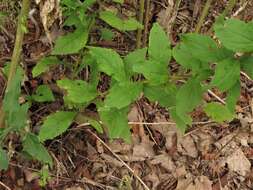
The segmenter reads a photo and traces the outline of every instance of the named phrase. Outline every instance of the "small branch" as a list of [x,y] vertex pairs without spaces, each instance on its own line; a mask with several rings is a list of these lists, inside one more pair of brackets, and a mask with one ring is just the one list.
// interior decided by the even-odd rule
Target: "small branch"
[[207,0],[205,4],[204,8],[202,12],[199,20],[196,27],[195,32],[198,33],[199,33],[202,26],[207,15],[212,2],[212,0]]
[[[21,53],[22,49],[22,45],[24,36],[25,33],[24,28],[26,28],[27,19],[28,17],[30,4],[30,0],[23,0],[22,2],[21,11],[18,19],[18,23],[16,35],[15,44],[14,48],[10,65],[10,69],[7,82],[6,90],[7,92],[10,87],[11,83],[16,73],[17,67],[19,63]],[[0,127],[3,127],[4,125],[4,115],[3,106],[1,106],[0,109],[1,116],[0,119]]]
[[215,98],[221,103],[224,105],[226,105],[226,102],[223,100],[212,91],[210,90],[208,90],[208,93]]
[[145,46],[147,44],[148,32],[149,18],[150,20],[149,16],[150,12],[150,0],[146,0],[146,8],[145,13],[144,26],[144,30],[143,45]]
[[2,186],[7,190],[11,190],[9,187],[2,182],[0,180],[0,185]]
[[242,6],[233,14],[233,17],[235,17],[239,15],[246,7],[249,2],[250,1],[245,1],[247,2],[244,2]]
[[[140,0],[139,7],[140,7],[139,12],[138,20],[142,25],[143,23],[144,12],[145,0]],[[137,49],[141,48],[142,44],[142,30],[144,29],[138,28],[137,33],[136,45]]]

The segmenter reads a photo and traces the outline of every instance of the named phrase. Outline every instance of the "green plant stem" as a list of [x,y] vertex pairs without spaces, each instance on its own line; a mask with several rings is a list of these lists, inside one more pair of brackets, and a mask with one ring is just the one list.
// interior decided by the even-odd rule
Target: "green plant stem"
[[[144,11],[145,1],[146,0],[140,0],[139,6],[140,4],[139,15],[138,20],[142,25],[143,23]],[[142,28],[138,28],[137,33],[136,45],[137,49],[141,48],[142,44],[142,30],[143,30]]]
[[207,15],[212,2],[212,0],[207,0],[205,4],[204,8],[202,12],[199,20],[196,27],[195,32],[198,33],[199,33],[200,30],[202,25],[203,25],[205,19]]
[[224,10],[222,14],[224,17],[230,12],[231,12],[235,5],[237,1],[238,0],[229,0],[228,4]]
[[[29,12],[30,2],[30,0],[23,0],[22,3],[21,11],[18,19],[18,23],[16,35],[15,44],[14,48],[10,65],[10,69],[7,81],[6,90],[7,92],[10,87],[14,77],[16,73],[17,67],[19,63],[21,53],[22,49],[22,45],[25,32],[26,25]],[[0,117],[0,127],[4,126],[4,115],[3,106],[1,106],[0,111],[1,116]]]

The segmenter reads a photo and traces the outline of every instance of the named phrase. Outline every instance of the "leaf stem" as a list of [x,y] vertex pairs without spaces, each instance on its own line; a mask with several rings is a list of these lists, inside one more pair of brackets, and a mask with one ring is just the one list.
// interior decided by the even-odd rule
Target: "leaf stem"
[[195,32],[198,33],[199,33],[200,30],[202,25],[203,25],[204,21],[204,19],[205,19],[207,15],[212,2],[212,0],[207,0],[205,4],[204,8],[202,12],[199,20],[196,27]]
[[[11,84],[16,73],[17,67],[19,62],[22,49],[22,45],[25,32],[26,28],[27,19],[28,17],[30,4],[30,0],[23,0],[22,2],[21,11],[18,20],[18,24],[17,28],[15,44],[12,56],[10,65],[10,69],[9,73],[6,87],[6,91],[5,94],[9,89]],[[4,115],[3,106],[1,106],[0,111],[0,127],[4,126]]]
[[[140,0],[139,8],[140,6],[138,20],[141,24],[143,24],[144,14],[145,0]],[[141,48],[142,44],[142,30],[143,30],[142,28],[138,28],[137,32],[136,45],[137,49]]]

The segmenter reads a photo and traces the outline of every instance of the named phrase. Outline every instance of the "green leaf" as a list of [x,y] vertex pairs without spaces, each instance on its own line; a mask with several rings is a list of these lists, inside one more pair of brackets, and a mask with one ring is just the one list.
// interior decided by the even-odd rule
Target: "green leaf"
[[133,65],[141,63],[145,61],[146,60],[147,48],[143,48],[141,49],[136,49],[135,51],[131,52],[125,57],[124,56],[124,61],[127,74],[127,75],[131,77],[134,73],[133,72]]
[[124,0],[113,0],[113,2],[121,4],[125,3],[124,2]]
[[111,26],[121,31],[130,31],[137,30],[139,28],[143,28],[143,27],[136,19],[132,18],[130,18],[126,20],[124,20],[120,18],[114,13],[110,11],[103,11],[101,12],[100,13],[100,19],[101,19]]
[[233,59],[226,59],[222,61],[218,63],[217,63],[214,77],[211,83],[211,85],[213,85],[217,87],[223,92],[229,89],[239,80],[240,76],[240,64],[237,60]]
[[61,63],[59,59],[58,58],[54,56],[49,56],[51,57],[45,57],[40,60],[35,66],[32,71],[32,73],[33,77],[37,77],[38,76],[42,73],[48,71],[49,69],[52,65],[56,65]]
[[252,36],[253,30],[253,22],[246,23],[242,21],[235,19],[230,19],[223,22],[219,22],[214,25],[215,34],[226,48],[231,50],[235,52],[252,52],[253,50],[253,34]]
[[32,98],[34,101],[41,102],[50,102],[55,100],[54,96],[50,88],[46,85],[40,85],[37,89],[35,94],[33,96],[32,94]]
[[176,109],[172,109],[171,111],[170,109],[170,115],[172,119],[176,122],[178,130],[179,129],[182,133],[186,133],[185,132],[187,128],[187,126],[192,124],[192,119],[189,115],[185,113],[178,115],[176,111]]
[[96,129],[99,133],[103,133],[103,128],[101,124],[97,121],[93,119],[90,119],[89,117],[88,121],[92,127]]
[[7,170],[8,168],[9,163],[9,159],[7,154],[6,151],[4,151],[0,146],[0,171],[3,170]]
[[208,66],[207,62],[203,62],[198,59],[199,58],[194,57],[190,51],[190,48],[182,43],[181,43],[174,47],[172,52],[174,57],[178,64],[182,65],[185,69],[190,69],[196,72],[196,71],[198,72],[200,70],[206,69]]
[[133,65],[133,70],[134,72],[143,74],[146,79],[149,80],[149,83],[154,85],[163,84],[167,82],[168,80],[168,74],[169,76],[167,65],[163,64],[162,64],[159,62],[149,60],[145,60],[147,61],[137,64]]
[[213,103],[208,103],[204,108],[204,110],[208,116],[212,118],[214,121],[219,122],[228,121],[232,120],[234,116],[229,110],[227,107],[221,104],[216,102],[211,102]]
[[102,28],[104,29],[101,29],[101,37],[103,40],[107,40],[111,41],[113,39],[114,35],[114,33],[110,30],[106,28]]
[[127,106],[137,99],[140,95],[141,91],[142,93],[143,85],[139,83],[124,82],[126,83],[117,83],[113,86],[110,88],[109,93],[106,97],[105,102],[105,107],[111,108],[115,108],[120,109]]
[[176,97],[176,112],[178,116],[191,112],[201,101],[202,97],[203,90],[199,81],[195,79],[191,78],[193,79],[190,79],[179,89],[177,94]]
[[27,133],[23,141],[23,151],[27,152],[30,155],[35,159],[36,159],[42,162],[42,163],[49,164],[51,167],[53,164],[52,159],[51,157],[44,146],[41,144],[37,136],[31,133]]
[[217,44],[215,42],[211,37],[203,35],[193,33],[191,34],[186,34],[182,35],[181,40],[182,40],[180,44],[176,46],[173,50],[173,55],[178,63],[185,67],[186,68],[195,70],[199,70],[198,67],[200,67],[206,69],[208,68],[208,63],[213,62],[214,62],[227,58],[230,53],[229,51],[223,48],[218,48]]
[[123,61],[118,53],[111,49],[96,47],[91,47],[90,49],[90,53],[96,60],[98,64],[98,69],[103,72],[115,79],[117,81],[125,81],[126,79],[126,75]]
[[14,76],[13,80],[12,80],[10,85],[8,89],[7,89],[5,93],[6,93],[4,99],[3,103],[4,109],[5,112],[9,112],[10,113],[19,107],[19,102],[18,102],[21,91],[21,82],[23,78],[23,70],[19,67],[18,67],[15,75]]
[[30,106],[28,103],[25,103],[25,104],[18,106],[17,109],[13,109],[11,117],[8,114],[8,118],[7,120],[8,126],[13,128],[13,130],[19,131],[20,129],[24,129],[27,125],[28,116],[27,113]]
[[109,134],[110,139],[116,138],[120,138],[124,139],[127,143],[130,143],[131,141],[131,137],[130,128],[128,125],[127,115],[128,113],[128,108],[118,109],[114,108],[110,109],[100,108],[99,110],[99,114],[102,121],[106,126],[108,128]]
[[48,116],[44,122],[39,133],[39,138],[41,142],[44,142],[46,140],[52,139],[60,135],[65,132],[72,122],[76,114],[75,112],[59,111]]
[[53,55],[62,55],[78,53],[79,51],[80,50],[85,47],[86,44],[88,39],[88,31],[87,27],[80,25],[79,26],[73,33],[70,33],[64,36],[57,38],[54,48],[52,52]]
[[237,101],[240,96],[240,81],[238,81],[230,90],[229,88],[228,94],[226,100],[226,105],[228,109],[231,113],[234,113],[235,112],[235,108]]
[[242,71],[244,71],[252,80],[253,78],[253,56],[243,56],[240,60],[241,67]]
[[67,93],[64,97],[64,101],[66,101],[66,103],[83,104],[85,104],[96,98],[97,94],[96,87],[92,86],[86,82],[82,80],[77,80],[63,79],[57,81],[57,85],[61,88],[63,88]]
[[6,115],[5,118],[8,124],[8,126],[13,128],[16,130],[18,130],[25,127],[27,122],[27,112],[29,107],[28,103],[21,106],[19,103],[19,99],[21,92],[21,83],[23,76],[23,70],[19,67],[18,67],[13,79],[11,82],[10,86],[6,91],[6,93],[3,102],[3,108]]
[[155,86],[147,84],[148,85],[144,85],[144,95],[151,101],[156,101],[162,106],[166,108],[173,106],[175,106],[176,98],[176,94],[177,90],[176,86],[172,84]]
[[171,58],[171,54],[170,41],[166,34],[162,28],[158,23],[154,23],[152,28],[150,32],[149,39],[149,45],[148,54],[150,59],[163,63],[167,65]]

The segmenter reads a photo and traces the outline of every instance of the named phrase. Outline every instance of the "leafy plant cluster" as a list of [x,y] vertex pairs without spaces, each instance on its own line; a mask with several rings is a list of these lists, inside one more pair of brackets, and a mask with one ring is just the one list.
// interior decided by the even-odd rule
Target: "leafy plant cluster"
[[[6,121],[9,127],[1,129],[0,136],[1,144],[9,132],[14,131],[21,133],[23,144],[23,152],[44,163],[52,166],[52,159],[44,147],[43,143],[64,133],[73,122],[78,114],[92,103],[96,105],[100,118],[99,122],[88,117],[90,124],[100,132],[104,132],[103,127],[105,126],[110,138],[122,138],[127,142],[131,141],[130,127],[128,126],[127,115],[131,104],[141,97],[145,97],[151,102],[157,102],[169,111],[171,118],[176,122],[179,129],[183,132],[191,125],[192,119],[189,114],[198,106],[202,106],[206,114],[217,122],[230,121],[235,117],[235,106],[240,93],[240,72],[243,71],[253,78],[253,57],[251,53],[253,49],[253,22],[246,23],[236,19],[225,20],[222,16],[218,18],[214,26],[216,40],[209,36],[194,33],[182,34],[179,43],[173,49],[166,34],[158,23],[154,23],[150,32],[148,47],[136,50],[122,57],[113,49],[98,47],[88,45],[89,37],[89,32],[94,25],[96,15],[85,14],[90,6],[94,4],[96,0],[87,0],[82,3],[76,3],[75,1],[63,0],[64,14],[66,18],[64,25],[71,27],[75,30],[58,38],[50,56],[42,58],[32,70],[33,78],[44,74],[54,67],[61,65],[72,69],[72,75],[56,81],[57,86],[64,92],[64,107],[56,113],[51,114],[45,118],[37,135],[29,132],[27,121],[27,113],[30,102],[50,102],[55,100],[55,96],[48,85],[40,85],[34,94],[28,98],[28,103],[20,105],[19,100],[21,83],[23,75],[20,68],[15,77],[15,82],[6,94],[4,101],[4,109],[7,114]],[[122,32],[133,31],[143,26],[134,19],[122,19],[113,11],[99,11],[99,18],[114,28]],[[204,102],[202,97],[206,90],[216,88],[227,95],[225,105],[218,102]],[[106,92],[99,91],[98,87],[101,74],[104,74],[111,78],[110,87]],[[8,163],[8,156],[4,150],[0,149],[1,154],[0,161],[0,167],[6,170]],[[62,55],[69,55],[78,54],[80,59],[75,63],[69,64],[66,60],[62,59]],[[89,68],[89,80],[80,80],[77,75],[85,68]],[[171,64],[176,62],[180,66],[177,72],[171,71]],[[238,56],[239,51],[242,55]]]

